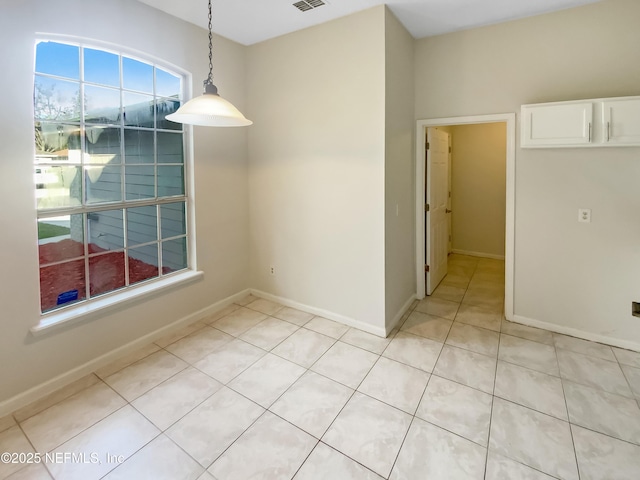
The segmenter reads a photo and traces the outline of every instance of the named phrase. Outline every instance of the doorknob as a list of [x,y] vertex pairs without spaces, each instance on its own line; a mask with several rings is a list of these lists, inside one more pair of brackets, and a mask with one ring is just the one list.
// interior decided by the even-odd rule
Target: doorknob
[[446,209],[445,208],[445,213],[452,213],[452,210]]

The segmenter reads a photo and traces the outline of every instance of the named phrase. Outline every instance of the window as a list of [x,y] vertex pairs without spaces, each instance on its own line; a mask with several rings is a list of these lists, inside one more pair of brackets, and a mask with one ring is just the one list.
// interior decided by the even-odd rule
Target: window
[[41,311],[45,313],[167,276],[189,268],[187,194],[185,170],[185,145],[182,125],[168,121],[164,117],[179,108],[182,94],[183,77],[153,63],[89,46],[43,41],[36,45],[34,96],[35,132],[35,185],[38,221]]

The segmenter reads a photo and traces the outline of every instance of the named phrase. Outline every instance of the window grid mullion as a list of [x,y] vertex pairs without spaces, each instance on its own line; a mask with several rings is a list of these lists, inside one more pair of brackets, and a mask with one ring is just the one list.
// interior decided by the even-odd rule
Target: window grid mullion
[[173,240],[177,240],[182,238],[186,238],[188,236],[185,234],[179,234],[181,235],[177,235],[165,238],[162,239],[163,242],[168,242]]
[[90,253],[89,254],[89,258],[94,258],[98,257],[105,256],[116,253],[124,253],[125,250],[123,246],[123,248],[119,248],[111,250],[106,250],[102,252]]
[[154,196],[157,200],[158,196],[158,163],[157,140],[157,132],[154,132],[154,147],[153,151],[154,165]]
[[173,203],[186,202],[187,198],[185,195],[178,196],[164,197],[156,199],[150,199],[134,200],[126,202],[110,203],[92,205],[84,208],[80,207],[67,207],[56,209],[43,210],[38,212],[38,219],[49,218],[64,215],[70,215],[86,213],[95,213],[114,210],[130,208],[168,204]]
[[82,260],[84,260],[85,256],[84,254],[84,250],[83,249],[83,254],[79,256],[75,257],[67,258],[65,259],[52,262],[44,263],[39,264],[39,267],[42,268],[55,266],[67,263],[70,263]]
[[86,105],[85,101],[84,64],[84,48],[81,44],[79,48],[79,53],[80,57],[79,62],[79,73],[80,117],[79,121],[80,125],[80,147],[81,151],[80,160],[80,169],[81,179],[80,183],[81,187],[81,204],[83,208],[87,205],[88,195],[87,176],[85,172],[86,156],[86,132],[85,117]]
[[129,254],[128,249],[129,245],[128,234],[128,212],[126,208],[123,211],[123,235],[124,257],[125,279],[125,286],[130,286],[129,267]]
[[90,277],[90,268],[88,252],[89,252],[88,243],[89,233],[88,218],[88,214],[84,213],[82,217],[83,219],[83,238],[84,257],[85,279],[85,297],[88,301],[91,298],[90,289],[91,282]]
[[162,228],[161,209],[161,205],[157,205],[157,239],[158,261],[158,276],[161,276],[163,271],[162,248],[162,235],[161,237]]

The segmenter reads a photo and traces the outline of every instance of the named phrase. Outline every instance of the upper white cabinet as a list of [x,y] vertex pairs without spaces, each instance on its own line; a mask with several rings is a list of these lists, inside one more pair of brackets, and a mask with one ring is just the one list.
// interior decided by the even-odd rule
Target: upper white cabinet
[[607,144],[614,145],[640,145],[640,98],[636,98],[630,99],[619,99],[603,100],[602,118],[605,130],[604,135],[604,139]]
[[521,107],[521,147],[526,148],[589,147],[630,146],[640,146],[640,97],[619,97],[621,98],[599,99],[526,105]]
[[574,103],[528,105],[522,107],[522,146],[534,147],[553,146],[572,146],[589,144],[591,140],[593,111],[593,104],[589,102]]

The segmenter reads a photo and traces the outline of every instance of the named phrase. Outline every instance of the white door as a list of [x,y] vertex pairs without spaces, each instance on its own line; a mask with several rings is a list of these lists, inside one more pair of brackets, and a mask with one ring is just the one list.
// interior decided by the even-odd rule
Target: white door
[[604,141],[609,144],[630,145],[636,145],[640,144],[640,99],[636,98],[634,99],[623,99],[607,101],[603,101],[603,111]]
[[521,109],[522,113],[522,126],[521,147],[545,147],[562,146],[583,145],[592,143],[593,135],[593,102],[569,102],[560,103],[533,105],[523,105]]
[[448,160],[449,135],[445,132],[436,128],[427,128],[426,176],[427,208],[425,225],[427,226],[426,239],[426,255],[428,267],[426,273],[426,294],[430,296],[447,273],[448,241],[449,234],[447,208],[448,202],[449,167]]
[[448,194],[447,205],[448,231],[448,246],[447,250],[448,254],[452,253],[452,211],[452,145],[452,140],[451,135],[449,135],[448,156],[448,189],[447,196]]

